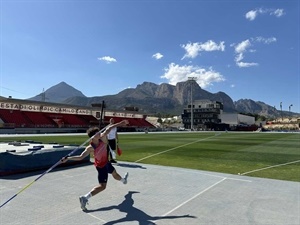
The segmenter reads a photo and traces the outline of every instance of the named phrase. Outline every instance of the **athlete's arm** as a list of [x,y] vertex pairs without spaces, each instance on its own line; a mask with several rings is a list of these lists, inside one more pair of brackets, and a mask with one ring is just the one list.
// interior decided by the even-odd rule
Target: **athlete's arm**
[[90,146],[91,145],[87,146],[85,150],[79,155],[75,156],[70,156],[62,158],[61,161],[63,163],[67,162],[69,160],[74,161],[78,161],[82,160],[90,154],[90,152],[94,149]]
[[125,120],[121,121],[121,122],[110,125],[109,125],[101,135],[102,136],[107,136],[112,128],[120,126],[129,124],[128,120]]

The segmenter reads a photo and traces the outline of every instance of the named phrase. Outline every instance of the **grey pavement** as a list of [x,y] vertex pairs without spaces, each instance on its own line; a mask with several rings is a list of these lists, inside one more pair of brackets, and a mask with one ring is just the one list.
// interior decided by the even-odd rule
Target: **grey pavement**
[[78,197],[88,192],[97,182],[96,170],[92,164],[69,168],[57,169],[47,174],[37,181],[33,182],[42,172],[10,176],[0,178],[0,205],[17,193],[17,196],[0,209],[0,224],[7,225],[106,225],[114,224],[143,225],[178,225],[269,225],[300,225],[300,183],[218,173],[195,170],[135,163],[120,162],[115,168],[122,175],[129,171],[128,183],[125,185],[109,176],[107,189],[89,200],[88,211],[84,212],[80,209]]

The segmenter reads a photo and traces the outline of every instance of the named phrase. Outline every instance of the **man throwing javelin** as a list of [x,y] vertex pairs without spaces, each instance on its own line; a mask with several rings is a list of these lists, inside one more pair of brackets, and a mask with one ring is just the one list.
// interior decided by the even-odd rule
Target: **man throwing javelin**
[[107,147],[108,141],[107,136],[110,131],[114,128],[120,126],[124,126],[128,124],[128,120],[124,120],[118,123],[111,124],[102,132],[100,132],[98,127],[94,127],[87,130],[87,134],[91,139],[90,143],[80,155],[61,158],[61,162],[64,163],[68,161],[68,160],[79,161],[83,159],[91,153],[94,152],[94,164],[98,173],[98,180],[99,184],[96,186],[89,192],[85,195],[79,197],[80,204],[82,210],[86,210],[86,204],[88,203],[88,199],[106,189],[107,182],[108,178],[108,174],[112,174],[113,178],[125,184],[127,183],[128,174],[127,172],[123,178],[118,174],[116,170],[113,166],[108,160],[108,156]]

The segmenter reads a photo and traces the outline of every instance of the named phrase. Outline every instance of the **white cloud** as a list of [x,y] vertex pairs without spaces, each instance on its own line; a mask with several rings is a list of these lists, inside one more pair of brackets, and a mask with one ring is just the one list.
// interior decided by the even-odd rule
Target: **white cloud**
[[249,48],[251,45],[251,43],[249,39],[248,39],[244,41],[243,41],[235,46],[235,52],[239,54],[245,52],[247,48]]
[[245,15],[245,18],[251,21],[255,20],[258,15],[261,14],[266,14],[268,13],[269,15],[273,15],[279,18],[280,17],[284,15],[285,14],[284,9],[270,9],[258,8],[260,9],[252,10],[248,11]]
[[269,44],[273,42],[275,42],[278,40],[274,37],[268,38],[261,37],[257,37],[252,39],[257,42],[261,42],[265,44]]
[[201,43],[195,42],[197,43],[189,43],[185,45],[181,45],[181,47],[185,49],[186,53],[183,57],[182,59],[187,58],[193,58],[197,57],[200,52],[203,51],[223,51],[225,50],[225,46],[223,41],[218,44],[211,40],[206,41],[208,42],[203,43],[199,42]]
[[253,53],[257,52],[256,51],[256,49],[248,49],[253,46],[253,43],[258,43],[269,44],[273,42],[275,42],[278,40],[274,37],[266,38],[259,36],[260,37],[251,38],[243,41],[237,44],[233,44],[230,46],[234,47],[236,55],[235,58],[236,65],[241,68],[247,67],[258,66],[259,64],[254,62],[248,63],[250,62],[242,62],[242,61],[244,58],[244,54],[248,52]]
[[284,15],[285,13],[283,9],[277,9],[275,10],[269,14],[274,15],[277,17],[280,17]]
[[160,53],[154,53],[156,54],[152,55],[152,58],[154,58],[158,60],[162,58],[164,56]]
[[230,87],[233,88],[235,87],[235,84],[231,84]]
[[[241,68],[246,67],[256,66],[259,64],[255,63],[251,63],[243,62],[242,61],[244,58],[244,53],[248,51],[247,50],[250,46],[251,48],[251,43],[249,39],[243,41],[242,42],[235,45],[234,46],[236,55],[235,60],[237,66]],[[255,52],[255,50],[251,50],[250,52]]]
[[168,80],[170,84],[175,85],[179,82],[187,81],[189,76],[190,77],[195,77],[197,78],[196,82],[200,85],[201,88],[206,88],[216,82],[220,82],[225,81],[225,79],[220,73],[215,71],[211,68],[207,69],[198,67],[199,66],[186,65],[182,66],[174,64],[176,63],[171,63],[168,68],[165,68],[165,74],[160,77]]
[[247,67],[258,66],[259,64],[258,63],[254,63],[242,62],[237,61],[236,64],[238,67],[243,68]]
[[238,53],[240,54],[237,54],[235,58],[235,62],[241,62],[239,61],[243,60],[244,56],[243,57],[243,53]]
[[117,60],[109,56],[103,56],[105,57],[98,58],[98,60],[103,61],[109,64],[113,62],[117,62]]
[[251,62],[253,63],[246,62],[242,62],[242,61],[244,57],[243,53],[240,53],[236,55],[235,60],[237,66],[241,68],[256,66],[260,65],[257,63]]
[[257,14],[257,11],[252,10],[248,12],[247,12],[245,16],[246,18],[247,19],[251,21],[252,21],[256,18]]

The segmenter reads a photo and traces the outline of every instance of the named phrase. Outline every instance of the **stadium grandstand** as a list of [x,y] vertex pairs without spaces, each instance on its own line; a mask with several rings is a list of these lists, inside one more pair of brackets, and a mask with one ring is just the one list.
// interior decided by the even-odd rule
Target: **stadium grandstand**
[[124,119],[129,120],[129,125],[126,127],[121,127],[119,131],[128,131],[132,132],[147,129],[155,128],[155,126],[147,120],[147,115],[142,114],[137,112],[137,110],[131,111],[126,110],[120,111],[116,111],[104,110],[100,107],[87,107],[70,105],[55,103],[34,101],[0,97],[0,133],[5,134],[44,133],[81,133],[86,131],[90,126],[98,126],[103,127],[110,123],[109,122],[110,118],[114,118],[115,122],[118,122]]

